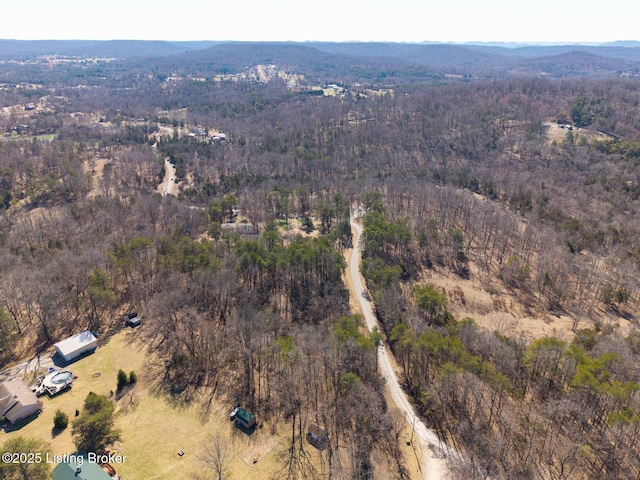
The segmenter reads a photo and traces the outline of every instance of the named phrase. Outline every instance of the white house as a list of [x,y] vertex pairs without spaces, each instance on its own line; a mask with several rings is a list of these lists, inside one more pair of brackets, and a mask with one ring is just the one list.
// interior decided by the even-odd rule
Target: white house
[[94,351],[97,346],[97,338],[89,331],[84,331],[55,344],[56,351],[65,361],[69,362],[87,352]]

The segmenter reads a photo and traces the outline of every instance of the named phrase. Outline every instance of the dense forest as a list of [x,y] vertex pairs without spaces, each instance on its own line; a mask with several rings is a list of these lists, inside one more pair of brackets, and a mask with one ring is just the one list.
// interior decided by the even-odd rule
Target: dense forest
[[[188,400],[200,394],[242,402],[265,418],[283,418],[291,425],[290,448],[283,475],[290,478],[409,478],[398,446],[401,420],[390,414],[377,371],[376,347],[384,338],[391,345],[406,392],[427,424],[460,454],[450,460],[453,478],[532,479],[639,478],[640,454],[636,439],[640,425],[640,337],[636,315],[640,302],[640,88],[636,48],[611,47],[507,53],[497,48],[449,46],[188,44],[181,47],[145,45],[140,54],[122,58],[81,45],[43,57],[25,46],[20,57],[0,63],[0,367],[28,358],[81,327],[109,335],[121,328],[122,313],[139,308],[149,320],[146,341],[163,362],[156,366],[159,390]],[[343,254],[352,246],[350,218],[355,214],[364,225],[362,270],[383,331],[371,336],[349,306]],[[442,277],[477,288],[492,299],[483,316],[569,320],[569,329],[536,337],[474,319],[473,302],[463,290],[438,283]],[[305,431],[310,422],[323,426],[331,439],[322,472],[305,456]],[[157,187],[166,175],[165,158],[175,167],[176,195],[162,195]]]

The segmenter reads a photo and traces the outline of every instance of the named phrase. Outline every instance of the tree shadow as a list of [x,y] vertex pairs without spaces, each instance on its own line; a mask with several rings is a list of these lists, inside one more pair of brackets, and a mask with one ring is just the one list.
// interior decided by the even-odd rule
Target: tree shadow
[[66,430],[67,427],[63,428],[56,428],[54,425],[51,430],[51,434],[54,439],[56,437]]
[[130,384],[126,385],[120,389],[115,391],[115,398],[116,402],[120,400],[132,390],[136,385],[136,383],[132,384]]
[[[213,389],[207,392],[201,403],[198,415],[199,420],[203,425],[208,422],[210,416],[214,410],[214,407],[216,398],[217,388],[214,387]],[[216,413],[220,413],[220,408],[215,409]]]
[[207,372],[190,370],[187,366],[180,365],[173,369],[169,367],[165,361],[154,360],[147,363],[145,370],[145,377],[149,382],[150,393],[157,398],[161,398],[174,408],[183,410],[192,406],[197,406],[197,413],[198,419],[203,425],[208,422],[211,413],[220,414],[220,410],[224,410],[224,414],[228,413],[225,408],[220,408],[217,401],[221,400],[228,388],[225,376],[213,379],[207,376]]
[[258,423],[257,423],[253,426],[251,428],[247,428],[240,424],[236,422],[233,423],[236,425],[234,425],[236,429],[249,436],[253,435],[256,430],[258,427]]
[[149,366],[149,375],[154,379],[151,384],[150,391],[157,398],[162,397],[174,408],[181,409],[185,409],[192,405],[197,396],[197,386],[190,383],[187,378],[176,379],[175,375],[171,375],[169,371],[163,363],[159,363]]
[[632,321],[635,319],[635,315],[634,314],[630,312],[625,310],[620,310],[619,313],[620,317],[628,321]]

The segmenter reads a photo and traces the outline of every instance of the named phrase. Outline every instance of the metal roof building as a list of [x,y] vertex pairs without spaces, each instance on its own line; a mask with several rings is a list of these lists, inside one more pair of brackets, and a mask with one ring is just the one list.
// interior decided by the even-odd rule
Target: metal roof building
[[239,425],[247,429],[250,429],[254,427],[256,423],[256,419],[255,415],[246,410],[240,407],[236,413],[235,419],[236,425]]
[[56,351],[64,360],[68,362],[87,352],[93,351],[97,346],[97,338],[88,330],[79,333],[55,344]]

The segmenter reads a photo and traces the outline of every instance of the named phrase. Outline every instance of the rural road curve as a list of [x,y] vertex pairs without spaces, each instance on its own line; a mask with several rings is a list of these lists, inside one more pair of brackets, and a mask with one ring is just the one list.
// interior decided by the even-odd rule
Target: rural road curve
[[166,158],[164,166],[165,168],[165,174],[164,178],[162,182],[158,188],[160,192],[163,197],[167,195],[175,195],[175,179],[176,169],[174,165],[170,163],[168,158]]
[[[446,462],[438,452],[448,450],[447,446],[440,441],[435,433],[428,429],[422,421],[416,414],[410,402],[401,387],[389,357],[393,355],[388,351],[388,346],[384,344],[378,347],[378,363],[381,375],[385,378],[385,385],[388,393],[397,407],[402,413],[409,425],[414,425],[414,431],[420,441],[420,449],[423,455],[422,471],[424,480],[445,480],[447,469]],[[354,247],[348,268],[354,290],[353,294],[357,299],[367,326],[370,331],[377,326],[382,331],[378,324],[372,309],[370,301],[364,298],[363,292],[366,292],[360,275],[361,249],[359,240],[362,232],[362,227],[353,220],[351,224],[356,233],[353,243]]]

